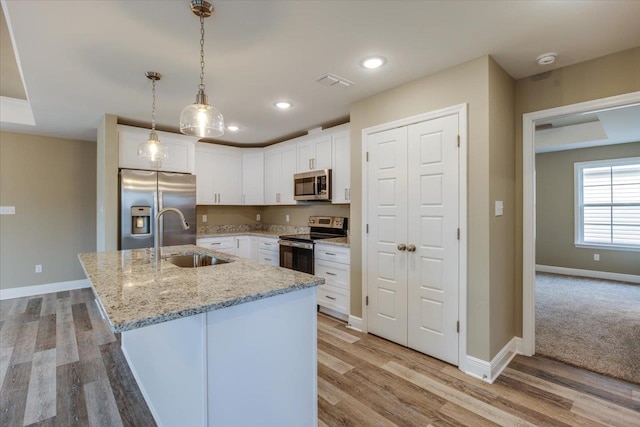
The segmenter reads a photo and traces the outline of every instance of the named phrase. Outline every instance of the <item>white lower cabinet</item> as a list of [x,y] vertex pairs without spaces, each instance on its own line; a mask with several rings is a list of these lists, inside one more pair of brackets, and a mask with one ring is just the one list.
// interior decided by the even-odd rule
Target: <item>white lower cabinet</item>
[[315,263],[314,267],[315,275],[325,279],[325,284],[318,287],[317,300],[318,305],[331,310],[327,314],[333,314],[337,313],[342,318],[346,320],[350,312],[350,249],[346,247],[317,243],[314,252]]
[[236,239],[236,255],[240,257],[250,259],[256,261],[258,260],[258,251],[257,236],[239,236],[234,239]]
[[214,237],[198,238],[196,242],[197,246],[199,246],[233,255],[237,255],[236,248],[236,242],[235,237],[231,236],[232,237]]
[[258,262],[268,264],[275,266],[279,266],[279,249],[278,238],[262,237],[258,237]]

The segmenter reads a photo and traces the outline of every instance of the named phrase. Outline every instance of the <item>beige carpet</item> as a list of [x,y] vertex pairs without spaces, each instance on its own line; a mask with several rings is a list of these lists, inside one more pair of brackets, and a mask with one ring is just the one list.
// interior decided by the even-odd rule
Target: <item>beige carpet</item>
[[640,285],[586,278],[543,273],[537,273],[536,280],[536,353],[597,372],[640,384]]

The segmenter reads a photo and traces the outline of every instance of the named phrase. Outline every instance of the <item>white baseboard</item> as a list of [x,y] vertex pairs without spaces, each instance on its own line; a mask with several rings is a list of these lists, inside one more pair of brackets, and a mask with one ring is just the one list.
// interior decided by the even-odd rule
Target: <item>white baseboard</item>
[[348,317],[348,323],[347,327],[351,329],[355,330],[359,332],[363,332],[363,323],[362,318],[350,315]]
[[91,287],[88,279],[79,280],[53,283],[38,285],[20,287],[4,289],[0,290],[0,300],[11,299],[15,298],[26,297],[50,293],[85,288]]
[[477,378],[489,383],[493,383],[507,366],[516,354],[519,354],[522,346],[522,339],[518,337],[513,337],[500,351],[493,359],[489,362],[467,355],[466,359],[464,372],[469,375]]
[[542,272],[566,275],[594,278],[635,283],[640,283],[640,275],[625,274],[601,271],[569,268],[536,264],[535,268],[537,272]]
[[323,306],[319,306],[319,311],[330,316],[341,320],[346,322],[348,320],[348,316],[335,310]]

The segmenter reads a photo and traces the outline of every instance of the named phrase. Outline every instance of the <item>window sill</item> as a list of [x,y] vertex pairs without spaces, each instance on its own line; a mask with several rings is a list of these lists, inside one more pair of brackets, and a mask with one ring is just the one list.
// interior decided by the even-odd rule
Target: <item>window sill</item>
[[574,243],[575,248],[590,248],[595,249],[614,250],[619,251],[636,252],[640,252],[640,247],[634,246],[611,245],[592,243]]

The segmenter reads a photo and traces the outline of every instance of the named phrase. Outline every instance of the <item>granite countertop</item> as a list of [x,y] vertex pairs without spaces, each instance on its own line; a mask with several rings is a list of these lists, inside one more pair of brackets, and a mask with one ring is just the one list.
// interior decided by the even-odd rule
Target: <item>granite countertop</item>
[[163,256],[193,252],[205,253],[232,262],[207,267],[191,268],[180,268],[162,259],[156,267],[149,248],[109,252],[78,254],[80,261],[103,308],[113,332],[121,332],[240,304],[323,284],[324,279],[296,271],[260,263],[192,245],[163,247]]
[[316,241],[317,244],[323,244],[347,247],[350,247],[349,237],[335,237],[337,238],[324,239]]

